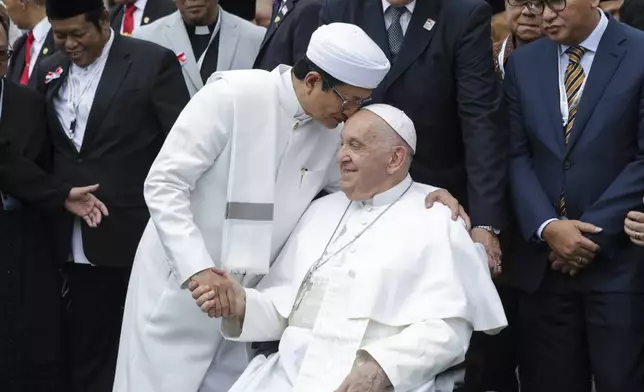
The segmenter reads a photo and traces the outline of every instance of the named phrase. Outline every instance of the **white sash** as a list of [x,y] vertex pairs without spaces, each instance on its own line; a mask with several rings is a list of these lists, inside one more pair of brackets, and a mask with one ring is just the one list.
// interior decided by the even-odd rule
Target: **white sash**
[[234,274],[267,274],[270,265],[276,162],[276,139],[278,106],[277,85],[269,72],[258,70],[216,72],[211,80],[224,79],[234,86],[234,123],[230,138],[231,150],[227,195],[226,217],[223,228],[221,264],[224,269]]

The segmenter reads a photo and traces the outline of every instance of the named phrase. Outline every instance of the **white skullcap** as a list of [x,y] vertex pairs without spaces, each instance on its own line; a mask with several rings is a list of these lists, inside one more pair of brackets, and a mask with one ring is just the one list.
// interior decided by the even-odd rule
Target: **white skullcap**
[[411,119],[402,111],[390,105],[384,104],[373,104],[364,107],[363,110],[369,110],[385,121],[395,132],[399,134],[404,141],[409,145],[415,154],[417,137],[414,125]]
[[334,23],[321,26],[312,34],[305,56],[321,69],[337,79],[349,85],[369,89],[373,89],[378,86],[390,69],[390,63],[383,51],[362,29],[355,25],[342,23]]

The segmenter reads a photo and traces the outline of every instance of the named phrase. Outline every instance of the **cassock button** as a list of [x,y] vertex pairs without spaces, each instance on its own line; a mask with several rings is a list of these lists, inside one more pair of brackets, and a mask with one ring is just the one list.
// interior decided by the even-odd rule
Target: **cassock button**
[[367,209],[365,209],[369,212],[372,212],[373,210],[373,208],[371,207],[367,207]]
[[361,225],[365,226],[366,224],[367,226],[367,221],[361,221]]
[[297,122],[295,122],[293,126],[293,130],[294,130],[298,129],[299,125],[299,121]]

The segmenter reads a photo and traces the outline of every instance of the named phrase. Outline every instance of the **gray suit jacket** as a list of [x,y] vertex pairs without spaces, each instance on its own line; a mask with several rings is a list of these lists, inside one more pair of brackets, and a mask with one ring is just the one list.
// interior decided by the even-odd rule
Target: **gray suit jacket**
[[[221,17],[220,36],[217,71],[222,71],[240,69],[251,69],[260,47],[265,32],[265,28],[257,26],[225,11],[220,7]],[[204,86],[199,68],[184,24],[180,13],[178,11],[134,31],[134,37],[158,44],[171,50],[178,55],[183,52],[186,58],[182,63],[182,70],[191,97]]]

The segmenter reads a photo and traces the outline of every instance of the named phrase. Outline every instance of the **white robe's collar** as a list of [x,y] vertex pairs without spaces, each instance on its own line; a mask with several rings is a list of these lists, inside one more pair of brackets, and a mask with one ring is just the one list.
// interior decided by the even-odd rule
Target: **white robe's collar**
[[292,80],[291,74],[292,66],[280,65],[272,72],[279,72],[282,83],[279,89],[279,94],[281,106],[298,121],[304,121],[310,119],[311,117],[305,113],[298,100]]
[[405,179],[395,186],[386,191],[376,195],[371,199],[358,202],[363,206],[367,205],[372,206],[380,206],[387,205],[392,203],[401,196],[408,189],[412,182],[412,177],[408,174]]

